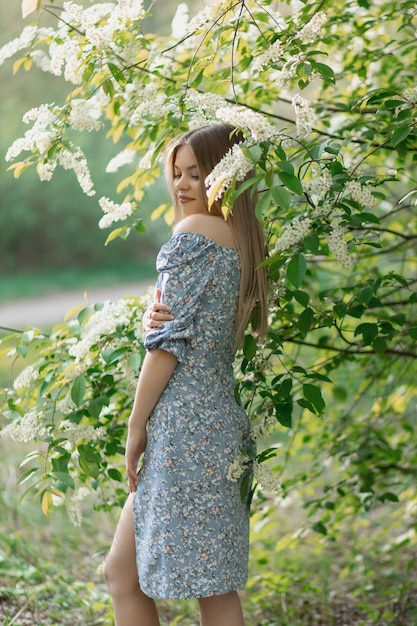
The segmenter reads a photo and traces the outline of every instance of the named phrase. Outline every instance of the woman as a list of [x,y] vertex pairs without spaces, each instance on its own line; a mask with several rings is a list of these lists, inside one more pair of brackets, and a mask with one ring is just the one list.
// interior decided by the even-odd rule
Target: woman
[[[256,269],[264,257],[263,231],[254,213],[254,199],[248,191],[239,196],[231,214],[225,221],[219,200],[209,210],[204,182],[206,177],[232,146],[244,138],[232,126],[220,124],[189,131],[172,144],[167,155],[166,173],[177,217],[173,236],[161,249],[157,261],[159,276],[157,285],[163,304],[155,304],[150,328],[145,340],[147,351],[140,374],[129,424],[126,458],[130,494],[123,510],[105,566],[105,571],[113,600],[116,626],[158,626],[159,621],[154,598],[198,598],[202,626],[242,626],[243,618],[237,589],[245,584],[247,576],[249,521],[249,505],[241,495],[241,484],[227,479],[228,469],[240,452],[252,452],[247,416],[235,400],[232,364],[236,349],[255,306],[260,310],[258,332],[266,331],[266,281],[264,269]],[[143,453],[143,465],[138,475],[136,468]]]

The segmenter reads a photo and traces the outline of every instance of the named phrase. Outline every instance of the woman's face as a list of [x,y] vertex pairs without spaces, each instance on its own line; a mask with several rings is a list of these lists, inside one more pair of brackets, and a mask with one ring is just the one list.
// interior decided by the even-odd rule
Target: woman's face
[[177,150],[174,162],[173,187],[180,207],[185,215],[190,215],[198,213],[208,213],[207,203],[207,199],[201,179],[194,153],[189,145],[182,145]]

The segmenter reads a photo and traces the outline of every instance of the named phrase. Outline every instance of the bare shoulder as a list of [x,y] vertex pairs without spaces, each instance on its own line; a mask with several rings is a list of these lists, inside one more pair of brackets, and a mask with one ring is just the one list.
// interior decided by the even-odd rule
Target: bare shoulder
[[201,214],[193,214],[182,219],[175,227],[174,232],[176,234],[183,232],[194,232],[202,235],[214,240],[220,245],[226,247],[236,247],[236,245],[230,225],[220,216]]

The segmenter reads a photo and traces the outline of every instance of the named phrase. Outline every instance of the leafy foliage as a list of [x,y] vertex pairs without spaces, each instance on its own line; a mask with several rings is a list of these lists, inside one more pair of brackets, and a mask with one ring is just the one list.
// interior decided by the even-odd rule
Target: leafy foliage
[[[241,188],[242,168],[255,165],[255,176],[246,184],[261,192],[256,215],[263,220],[268,237],[267,265],[270,282],[270,333],[258,350],[249,331],[237,364],[238,390],[252,419],[260,447],[257,469],[262,504],[277,479],[281,483],[280,499],[301,493],[314,531],[333,539],[348,519],[381,507],[415,502],[417,448],[415,443],[416,279],[416,125],[417,95],[414,72],[417,63],[415,2],[404,0],[396,3],[349,0],[336,4],[324,1],[285,3],[279,13],[270,0],[212,3],[189,22],[181,4],[169,37],[144,31],[142,3],[119,1],[110,12],[109,5],[82,7],[68,2],[63,12],[46,6],[42,10],[56,14],[57,28],[27,30],[12,48],[3,48],[1,59],[26,48],[24,55],[15,62],[15,70],[35,64],[63,77],[72,85],[65,104],[44,105],[26,116],[33,127],[10,147],[8,158],[13,160],[25,149],[29,156],[11,166],[16,176],[34,166],[42,179],[49,179],[58,165],[73,169],[86,194],[95,192],[84,154],[74,141],[74,131],[94,131],[106,125],[110,141],[125,140],[118,160],[131,170],[117,189],[124,196],[120,205],[102,199],[107,226],[121,221],[108,240],[142,230],[141,204],[160,174],[160,157],[167,142],[178,133],[198,124],[228,121],[241,128],[247,140],[233,167],[224,161],[207,191],[211,198],[224,188],[224,206],[231,207]],[[130,391],[117,373],[122,362],[135,374],[140,366],[141,343],[132,334],[133,317],[109,334],[100,335],[84,355],[69,354],[72,342],[82,340],[87,314],[81,311],[76,322],[61,326],[48,339],[35,331],[21,335],[16,350],[24,358],[33,342],[43,349],[35,366],[39,375],[26,387],[7,391],[7,417],[21,422],[28,411],[38,411],[48,449],[24,478],[36,479],[44,510],[49,513],[54,496],[64,494],[80,481],[103,490],[107,479],[122,480],[119,468],[108,460],[121,452]],[[60,416],[75,424],[105,427],[105,437],[74,442],[58,428]],[[56,403],[69,395],[75,407],[69,414],[56,412]],[[172,221],[170,206],[162,204],[154,213]],[[112,506],[120,493],[103,495],[103,506]],[[415,542],[415,521],[408,517],[409,540]]]

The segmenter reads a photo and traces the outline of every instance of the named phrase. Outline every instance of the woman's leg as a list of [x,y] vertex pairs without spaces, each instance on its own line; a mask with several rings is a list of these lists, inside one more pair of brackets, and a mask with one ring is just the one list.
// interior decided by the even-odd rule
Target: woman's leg
[[223,595],[213,596],[199,599],[200,611],[200,622],[201,626],[244,626],[244,622],[239,595],[234,591]]
[[139,585],[136,562],[133,514],[133,494],[130,494],[122,511],[112,544],[104,566],[104,573],[112,595],[115,622],[115,626],[159,626],[160,624],[155,602],[143,593]]

